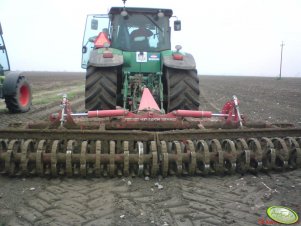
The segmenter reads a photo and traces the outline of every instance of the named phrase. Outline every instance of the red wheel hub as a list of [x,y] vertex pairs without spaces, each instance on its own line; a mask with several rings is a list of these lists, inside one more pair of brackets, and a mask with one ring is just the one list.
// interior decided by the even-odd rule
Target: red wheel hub
[[26,85],[22,85],[20,88],[19,103],[20,101],[21,106],[25,107],[26,106],[27,106],[30,100],[30,90],[28,86]]

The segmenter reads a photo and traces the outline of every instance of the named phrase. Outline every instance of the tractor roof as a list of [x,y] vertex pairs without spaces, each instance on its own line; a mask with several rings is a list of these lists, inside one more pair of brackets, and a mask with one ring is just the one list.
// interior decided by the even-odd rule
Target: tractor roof
[[[160,11],[164,13],[165,16],[171,17],[173,13],[174,12],[170,9],[152,8],[140,8],[130,7],[126,7],[125,10],[129,13],[141,13],[156,14]],[[109,14],[120,14],[124,8],[125,7],[112,7],[109,12]]]

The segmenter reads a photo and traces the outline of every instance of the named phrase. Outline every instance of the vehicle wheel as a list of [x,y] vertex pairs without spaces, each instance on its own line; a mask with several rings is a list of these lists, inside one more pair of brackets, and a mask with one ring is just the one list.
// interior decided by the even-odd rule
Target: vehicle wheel
[[85,99],[85,106],[86,110],[103,110],[114,109],[116,108],[117,94],[117,72],[116,68],[100,68],[89,66],[87,70],[86,76]]
[[193,110],[199,110],[199,79],[196,70],[184,70],[167,68],[165,72],[166,72],[167,89],[167,112],[171,112],[171,111],[180,109]]
[[19,76],[19,77],[16,84],[16,91],[14,95],[5,96],[5,102],[8,109],[11,113],[23,113],[29,111],[32,104],[32,95],[31,88],[28,82],[25,77],[21,76]]

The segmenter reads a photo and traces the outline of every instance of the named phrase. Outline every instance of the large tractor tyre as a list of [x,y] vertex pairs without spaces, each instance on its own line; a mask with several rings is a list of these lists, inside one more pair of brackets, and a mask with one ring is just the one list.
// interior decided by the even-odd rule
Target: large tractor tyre
[[87,70],[86,76],[85,99],[85,106],[86,110],[107,110],[116,108],[117,96],[117,69],[112,67],[104,68],[100,68],[89,66]]
[[4,96],[6,105],[10,113],[23,113],[29,111],[32,104],[32,95],[31,88],[28,82],[25,77],[21,76],[19,76],[15,84],[10,83],[9,85],[15,87],[7,87],[5,88],[15,89],[15,90],[14,94]]
[[184,70],[168,68],[165,71],[166,75],[167,89],[167,112],[171,112],[171,111],[180,109],[193,110],[199,110],[199,79],[196,70]]

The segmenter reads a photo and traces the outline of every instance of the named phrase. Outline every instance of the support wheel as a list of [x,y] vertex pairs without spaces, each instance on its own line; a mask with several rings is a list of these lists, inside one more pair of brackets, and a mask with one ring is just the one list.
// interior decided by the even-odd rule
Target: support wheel
[[166,68],[167,94],[167,112],[171,112],[171,111],[180,109],[193,110],[198,110],[199,106],[199,79],[196,70],[184,70],[178,69]]
[[15,86],[16,93],[15,91],[13,95],[8,95],[4,97],[6,105],[10,113],[23,113],[29,111],[32,103],[32,95],[31,88],[28,82],[24,76],[19,76],[16,83],[14,84],[9,84]]
[[87,70],[86,76],[85,99],[85,106],[86,110],[98,110],[103,109],[101,110],[116,109],[117,93],[117,72],[116,68],[109,67],[107,68],[100,68],[89,66]]

